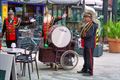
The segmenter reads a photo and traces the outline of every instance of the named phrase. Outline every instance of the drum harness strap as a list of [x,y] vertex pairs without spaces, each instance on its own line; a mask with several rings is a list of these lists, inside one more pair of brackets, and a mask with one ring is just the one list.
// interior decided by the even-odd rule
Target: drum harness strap
[[80,33],[81,37],[85,37],[85,35],[90,29],[93,24],[92,22],[89,22],[85,24],[85,25],[82,29]]

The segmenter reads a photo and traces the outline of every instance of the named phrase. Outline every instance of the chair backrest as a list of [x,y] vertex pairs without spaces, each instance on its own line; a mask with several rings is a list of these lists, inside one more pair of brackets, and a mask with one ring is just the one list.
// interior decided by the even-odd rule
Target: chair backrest
[[[26,37],[26,38],[24,38],[24,40],[22,40],[20,48],[22,48],[25,49],[25,53],[27,53],[28,55],[31,55],[34,54],[36,58],[36,56],[39,49],[39,42],[37,43],[32,38]],[[27,52],[27,51],[29,51]],[[30,52],[28,53],[28,52]]]
[[29,47],[31,43],[32,43],[30,38],[28,37],[24,38],[23,39],[19,41],[19,47],[25,49]]
[[28,54],[31,58],[35,60],[37,55],[38,49],[39,51],[39,46],[38,45],[30,44],[29,47],[28,47],[24,50],[29,51],[29,54]]
[[29,51],[29,55],[32,54],[33,50],[34,52],[35,46],[32,44],[26,45],[29,46],[24,49],[27,51]]

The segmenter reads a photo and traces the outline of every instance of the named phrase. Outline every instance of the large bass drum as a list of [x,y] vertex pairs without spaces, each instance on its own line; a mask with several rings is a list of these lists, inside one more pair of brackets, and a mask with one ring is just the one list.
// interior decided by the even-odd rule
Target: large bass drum
[[65,47],[70,43],[71,39],[71,33],[69,29],[67,27],[63,26],[54,25],[53,28],[52,26],[49,32],[49,42],[52,42],[56,47],[61,48]]

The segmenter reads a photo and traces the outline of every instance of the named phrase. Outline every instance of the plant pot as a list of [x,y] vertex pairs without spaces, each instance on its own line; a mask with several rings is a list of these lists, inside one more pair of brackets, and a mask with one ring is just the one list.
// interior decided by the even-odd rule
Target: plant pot
[[120,53],[120,39],[112,39],[108,38],[109,50],[110,53]]

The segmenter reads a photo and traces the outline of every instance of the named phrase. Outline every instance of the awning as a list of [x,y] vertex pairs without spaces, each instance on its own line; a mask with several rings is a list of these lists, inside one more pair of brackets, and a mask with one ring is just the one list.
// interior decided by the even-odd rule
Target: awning
[[[103,4],[103,0],[85,0],[85,4],[92,5],[97,5],[101,6]],[[81,0],[81,4],[83,4],[83,0]]]
[[[85,0],[85,4],[94,5],[95,4],[95,0]],[[81,4],[83,4],[83,0],[81,0]]]
[[103,0],[95,0],[95,4],[98,6],[102,6],[103,4]]
[[80,2],[80,0],[31,0],[27,3],[46,3],[48,1],[49,3],[56,4],[78,4],[76,3]]
[[58,4],[76,4],[80,2],[80,0],[48,0],[49,3]]
[[46,0],[30,0],[29,3],[46,3],[48,1]]
[[[80,3],[83,4],[83,0],[29,0],[31,1],[26,2],[29,3],[47,3],[47,2],[48,1],[48,3],[56,4],[76,4]],[[90,5],[97,5],[101,6],[103,4],[103,0],[85,0],[85,4]],[[24,0],[21,0],[21,2],[24,2]],[[12,0],[7,0],[10,1],[14,1]]]

